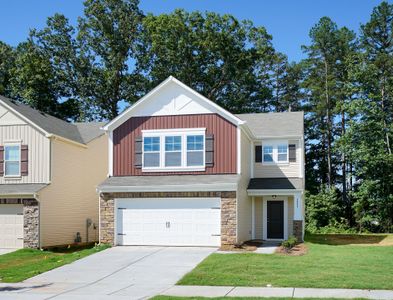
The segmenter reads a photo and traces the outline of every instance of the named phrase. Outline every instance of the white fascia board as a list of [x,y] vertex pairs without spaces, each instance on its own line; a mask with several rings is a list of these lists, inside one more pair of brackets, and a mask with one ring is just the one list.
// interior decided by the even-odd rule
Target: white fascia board
[[295,139],[295,140],[303,138],[303,136],[301,135],[294,135],[290,136],[258,136],[254,137],[254,141],[258,141],[268,139],[275,140],[286,139],[288,140]]
[[247,192],[248,196],[255,196],[274,195],[289,195],[291,196],[297,193],[303,193],[303,190],[301,189],[260,189],[262,190],[254,189],[248,189]]
[[173,82],[182,87],[196,96],[209,104],[213,109],[214,107],[215,112],[219,114],[232,123],[239,125],[244,124],[244,121],[243,121],[221,107],[215,103],[205,97],[186,85],[172,76],[169,77],[136,102],[126,110],[111,121],[109,123],[102,127],[103,130],[108,131],[112,131],[122,124],[132,116],[132,112],[146,100],[156,93],[162,88],[169,83]]
[[206,191],[237,191],[238,183],[223,183],[219,184],[204,184],[182,185],[168,185],[162,186],[158,185],[152,186],[110,186],[98,187],[97,189],[99,193],[122,192],[183,192]]

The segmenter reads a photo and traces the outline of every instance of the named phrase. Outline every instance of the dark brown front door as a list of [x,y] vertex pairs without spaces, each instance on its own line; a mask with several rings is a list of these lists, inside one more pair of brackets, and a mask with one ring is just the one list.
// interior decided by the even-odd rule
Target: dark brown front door
[[267,201],[267,238],[270,239],[283,239],[284,237],[284,201]]

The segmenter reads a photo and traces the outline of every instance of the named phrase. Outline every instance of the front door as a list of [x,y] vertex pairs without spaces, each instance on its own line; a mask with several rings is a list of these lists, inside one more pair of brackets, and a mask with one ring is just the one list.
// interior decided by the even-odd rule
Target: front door
[[267,239],[284,239],[284,201],[267,201]]

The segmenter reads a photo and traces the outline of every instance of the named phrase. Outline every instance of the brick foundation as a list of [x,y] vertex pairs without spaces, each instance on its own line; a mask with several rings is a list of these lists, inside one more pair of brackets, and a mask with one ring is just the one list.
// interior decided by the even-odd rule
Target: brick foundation
[[293,235],[297,238],[298,242],[303,242],[303,221],[299,220],[294,220],[293,223]]
[[191,197],[189,198],[206,197],[217,197],[221,198],[221,244],[226,245],[231,244],[235,244],[237,239],[236,232],[237,223],[236,206],[236,192],[129,192],[125,193],[104,193],[100,195],[100,242],[103,243],[114,244],[114,198],[183,198]]
[[0,199],[0,204],[23,204],[24,229],[24,248],[39,248],[39,202],[35,199]]

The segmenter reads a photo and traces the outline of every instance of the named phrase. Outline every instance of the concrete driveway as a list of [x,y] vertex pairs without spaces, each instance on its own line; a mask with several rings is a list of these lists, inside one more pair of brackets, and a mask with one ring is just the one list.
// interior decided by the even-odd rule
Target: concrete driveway
[[69,299],[76,300],[85,299],[99,300],[142,299],[149,298],[166,290],[172,286],[185,274],[190,271],[207,256],[217,249],[211,248],[181,247],[114,247],[77,261],[73,263],[42,274],[17,284],[10,284],[0,283],[0,299],[5,300],[11,299],[16,300],[20,299],[39,300],[47,299],[64,300]]
[[6,254],[12,252],[16,251],[17,250],[19,249],[9,248],[0,248],[0,255]]

